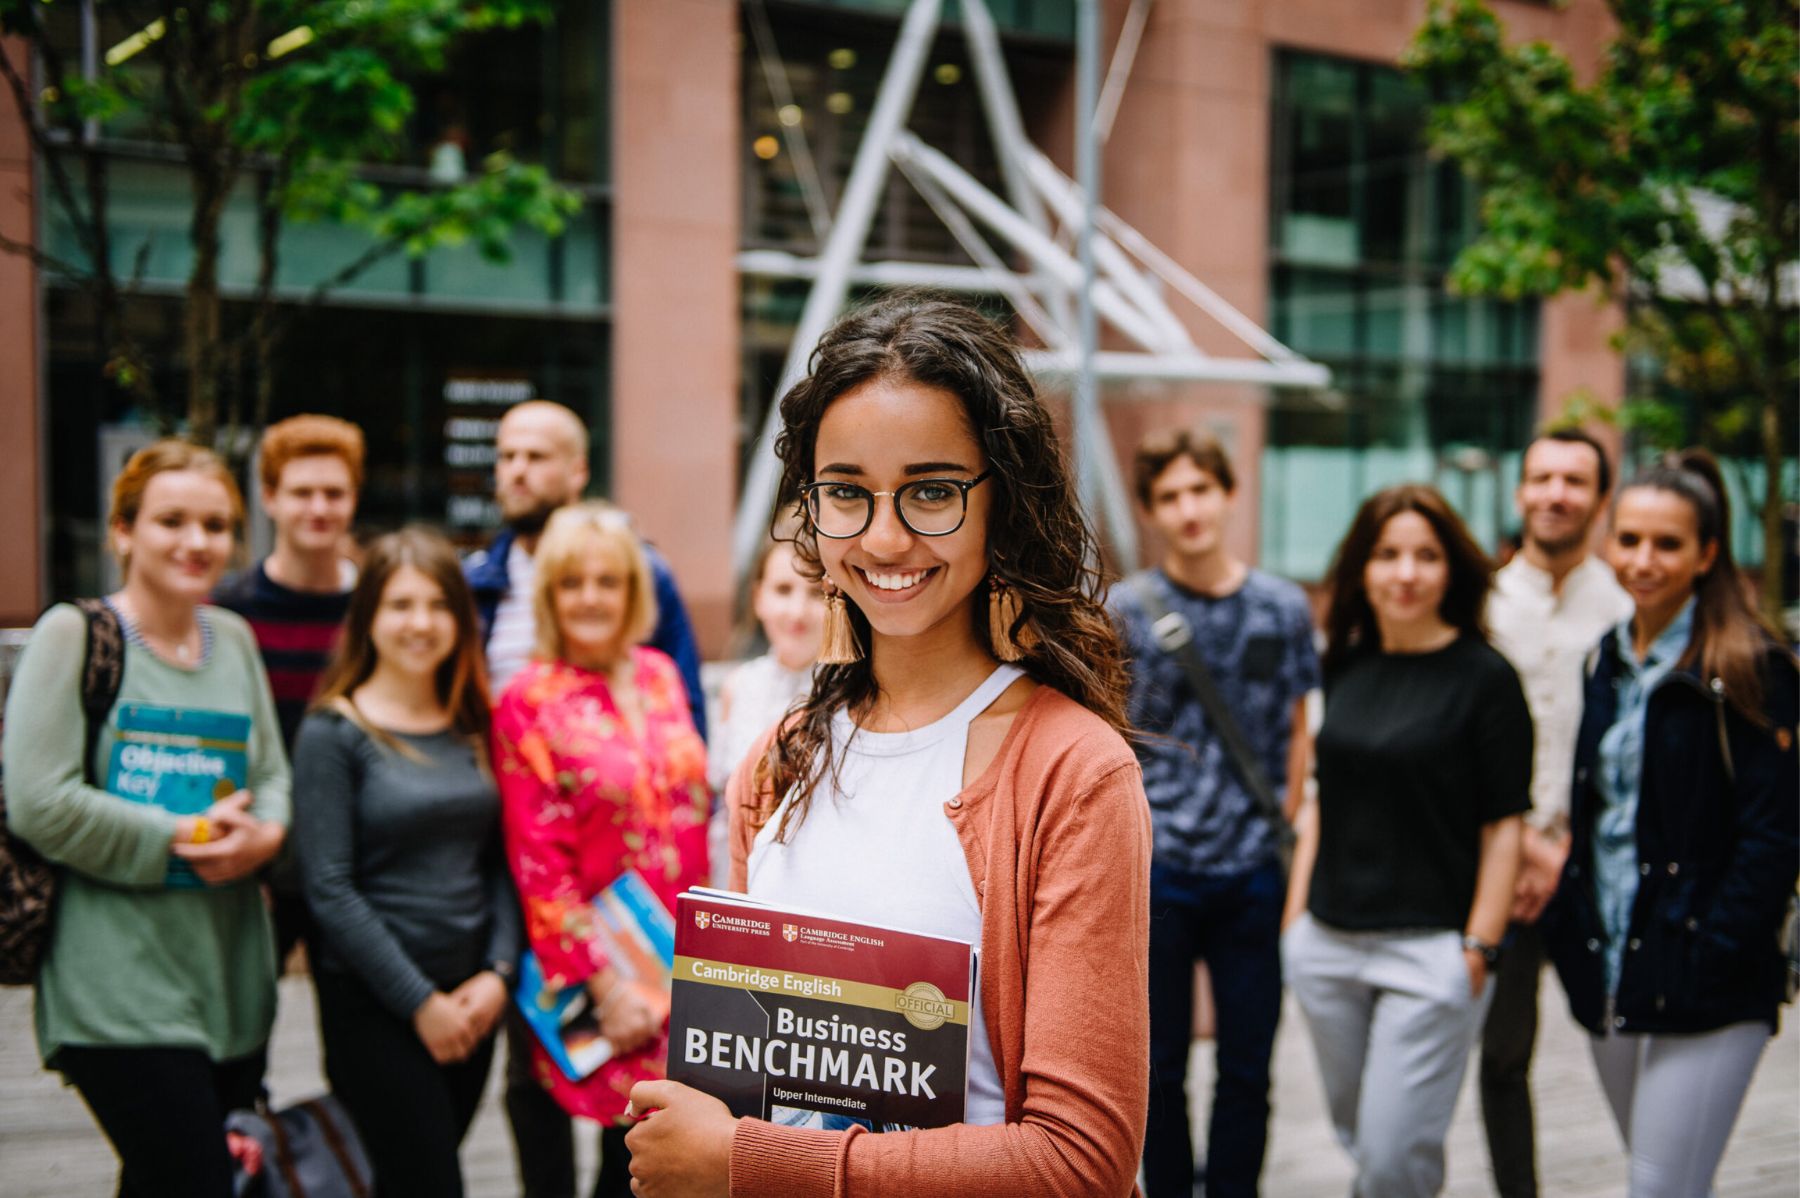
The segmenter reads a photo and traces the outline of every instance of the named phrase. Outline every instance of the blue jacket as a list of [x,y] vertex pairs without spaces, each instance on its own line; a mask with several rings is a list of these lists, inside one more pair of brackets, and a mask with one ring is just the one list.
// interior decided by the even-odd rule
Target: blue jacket
[[[694,726],[704,740],[707,732],[704,694],[700,677],[700,653],[670,566],[655,548],[644,541],[642,545],[652,573],[658,620],[648,644],[669,656],[675,662],[686,688]],[[472,553],[464,562],[464,572],[474,593],[484,648],[491,633],[495,612],[510,588],[507,561],[516,534],[510,528],[501,530],[487,549]]]
[[[1774,1026],[1783,993],[1784,961],[1775,940],[1800,869],[1800,782],[1793,734],[1800,711],[1794,664],[1786,652],[1771,645],[1763,665],[1764,709],[1772,727],[1759,729],[1726,702],[1723,683],[1677,667],[1650,695],[1645,712],[1645,757],[1636,826],[1639,877],[1612,1015],[1615,1030],[1636,1033],[1697,1033],[1756,1019]],[[1558,890],[1541,923],[1575,1020],[1595,1034],[1604,1033],[1607,1014],[1602,965],[1606,937],[1592,886],[1593,821],[1601,800],[1596,781],[1601,738],[1616,718],[1617,632],[1601,641],[1596,668],[1587,683],[1573,778],[1570,854]],[[1721,750],[1722,739],[1730,750],[1730,769]]]

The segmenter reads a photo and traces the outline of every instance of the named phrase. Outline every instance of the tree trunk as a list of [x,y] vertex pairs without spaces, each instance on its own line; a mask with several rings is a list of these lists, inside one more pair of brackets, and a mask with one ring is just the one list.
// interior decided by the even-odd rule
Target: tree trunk
[[277,337],[274,303],[274,291],[279,272],[279,245],[286,185],[288,178],[286,163],[278,165],[272,177],[263,180],[259,201],[258,240],[260,264],[252,329],[253,367],[255,374],[255,399],[252,419],[254,428],[261,430],[267,426],[271,414]]
[[1780,430],[1780,396],[1779,392],[1765,394],[1760,413],[1760,424],[1765,480],[1762,509],[1763,568],[1761,578],[1760,605],[1765,616],[1778,628],[1784,628],[1783,615],[1782,577],[1785,554],[1783,539],[1783,447]]
[[184,331],[184,349],[189,373],[187,390],[188,438],[199,444],[212,447],[217,439],[220,361],[221,305],[218,278],[220,226],[228,190],[224,173],[214,162],[206,161],[207,149],[198,148],[189,173],[194,186],[194,213],[190,231],[194,260],[187,289]]

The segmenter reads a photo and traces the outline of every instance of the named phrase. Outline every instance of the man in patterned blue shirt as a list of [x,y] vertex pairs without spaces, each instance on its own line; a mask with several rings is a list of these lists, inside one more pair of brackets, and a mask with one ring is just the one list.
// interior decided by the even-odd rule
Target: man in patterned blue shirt
[[[1282,999],[1278,936],[1286,886],[1278,832],[1241,777],[1177,657],[1159,646],[1134,584],[1115,587],[1111,603],[1132,655],[1131,719],[1148,736],[1137,747],[1154,826],[1150,979],[1152,1089],[1144,1159],[1147,1198],[1256,1194],[1266,1145],[1270,1060]],[[1298,805],[1310,755],[1304,699],[1320,682],[1310,609],[1300,587],[1248,567],[1225,544],[1236,481],[1226,452],[1211,435],[1179,431],[1151,436],[1135,452],[1134,483],[1145,516],[1166,545],[1162,562],[1141,580],[1192,627],[1195,647],[1289,819]],[[1208,964],[1216,1015],[1217,1066],[1202,1184],[1195,1176],[1186,1087],[1197,961]]]

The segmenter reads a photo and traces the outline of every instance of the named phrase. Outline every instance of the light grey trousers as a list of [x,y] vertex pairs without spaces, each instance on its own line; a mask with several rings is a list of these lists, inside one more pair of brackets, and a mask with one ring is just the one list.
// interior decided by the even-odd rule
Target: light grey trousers
[[1444,1177],[1444,1144],[1471,1051],[1478,1038],[1493,985],[1486,982],[1480,995],[1472,995],[1460,933],[1448,931],[1415,933],[1355,932],[1326,927],[1303,913],[1282,936],[1283,975],[1306,1016],[1335,1132],[1354,1160],[1357,1171],[1352,1193],[1360,1198],[1427,1198],[1440,1192]]
[[1599,1078],[1630,1157],[1629,1198],[1688,1198],[1711,1193],[1712,1181],[1771,1030],[1763,1022],[1746,1022],[1699,1034],[1611,1034],[1589,1040]]

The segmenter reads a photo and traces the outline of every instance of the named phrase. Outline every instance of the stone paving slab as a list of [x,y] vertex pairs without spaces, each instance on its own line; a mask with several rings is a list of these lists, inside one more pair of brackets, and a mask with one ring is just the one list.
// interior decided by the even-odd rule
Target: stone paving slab
[[[114,1192],[115,1160],[77,1096],[39,1068],[32,1038],[29,991],[0,988],[0,1193],[7,1198],[101,1198]],[[1602,1100],[1582,1034],[1568,1019],[1555,981],[1545,978],[1543,1030],[1534,1078],[1539,1123],[1541,1184],[1546,1198],[1608,1198],[1625,1193],[1623,1157],[1614,1126]],[[1347,1193],[1351,1170],[1324,1117],[1322,1096],[1301,1015],[1289,1001],[1277,1044],[1275,1107],[1263,1193],[1271,1198],[1330,1198]],[[1800,1193],[1800,1036],[1786,1028],[1765,1054],[1720,1171],[1719,1198],[1793,1198]],[[281,986],[281,1011],[271,1049],[271,1088],[279,1105],[323,1090],[310,984],[290,977]],[[498,1093],[498,1067],[462,1154],[470,1198],[513,1198],[518,1184]],[[1492,1193],[1470,1070],[1451,1130],[1446,1196],[1466,1198]],[[1193,1054],[1192,1091],[1200,1096],[1210,1093],[1211,1051],[1204,1045]],[[596,1141],[590,1125],[579,1140],[584,1178],[592,1178]],[[1197,1142],[1204,1142],[1204,1107],[1196,1111]]]

